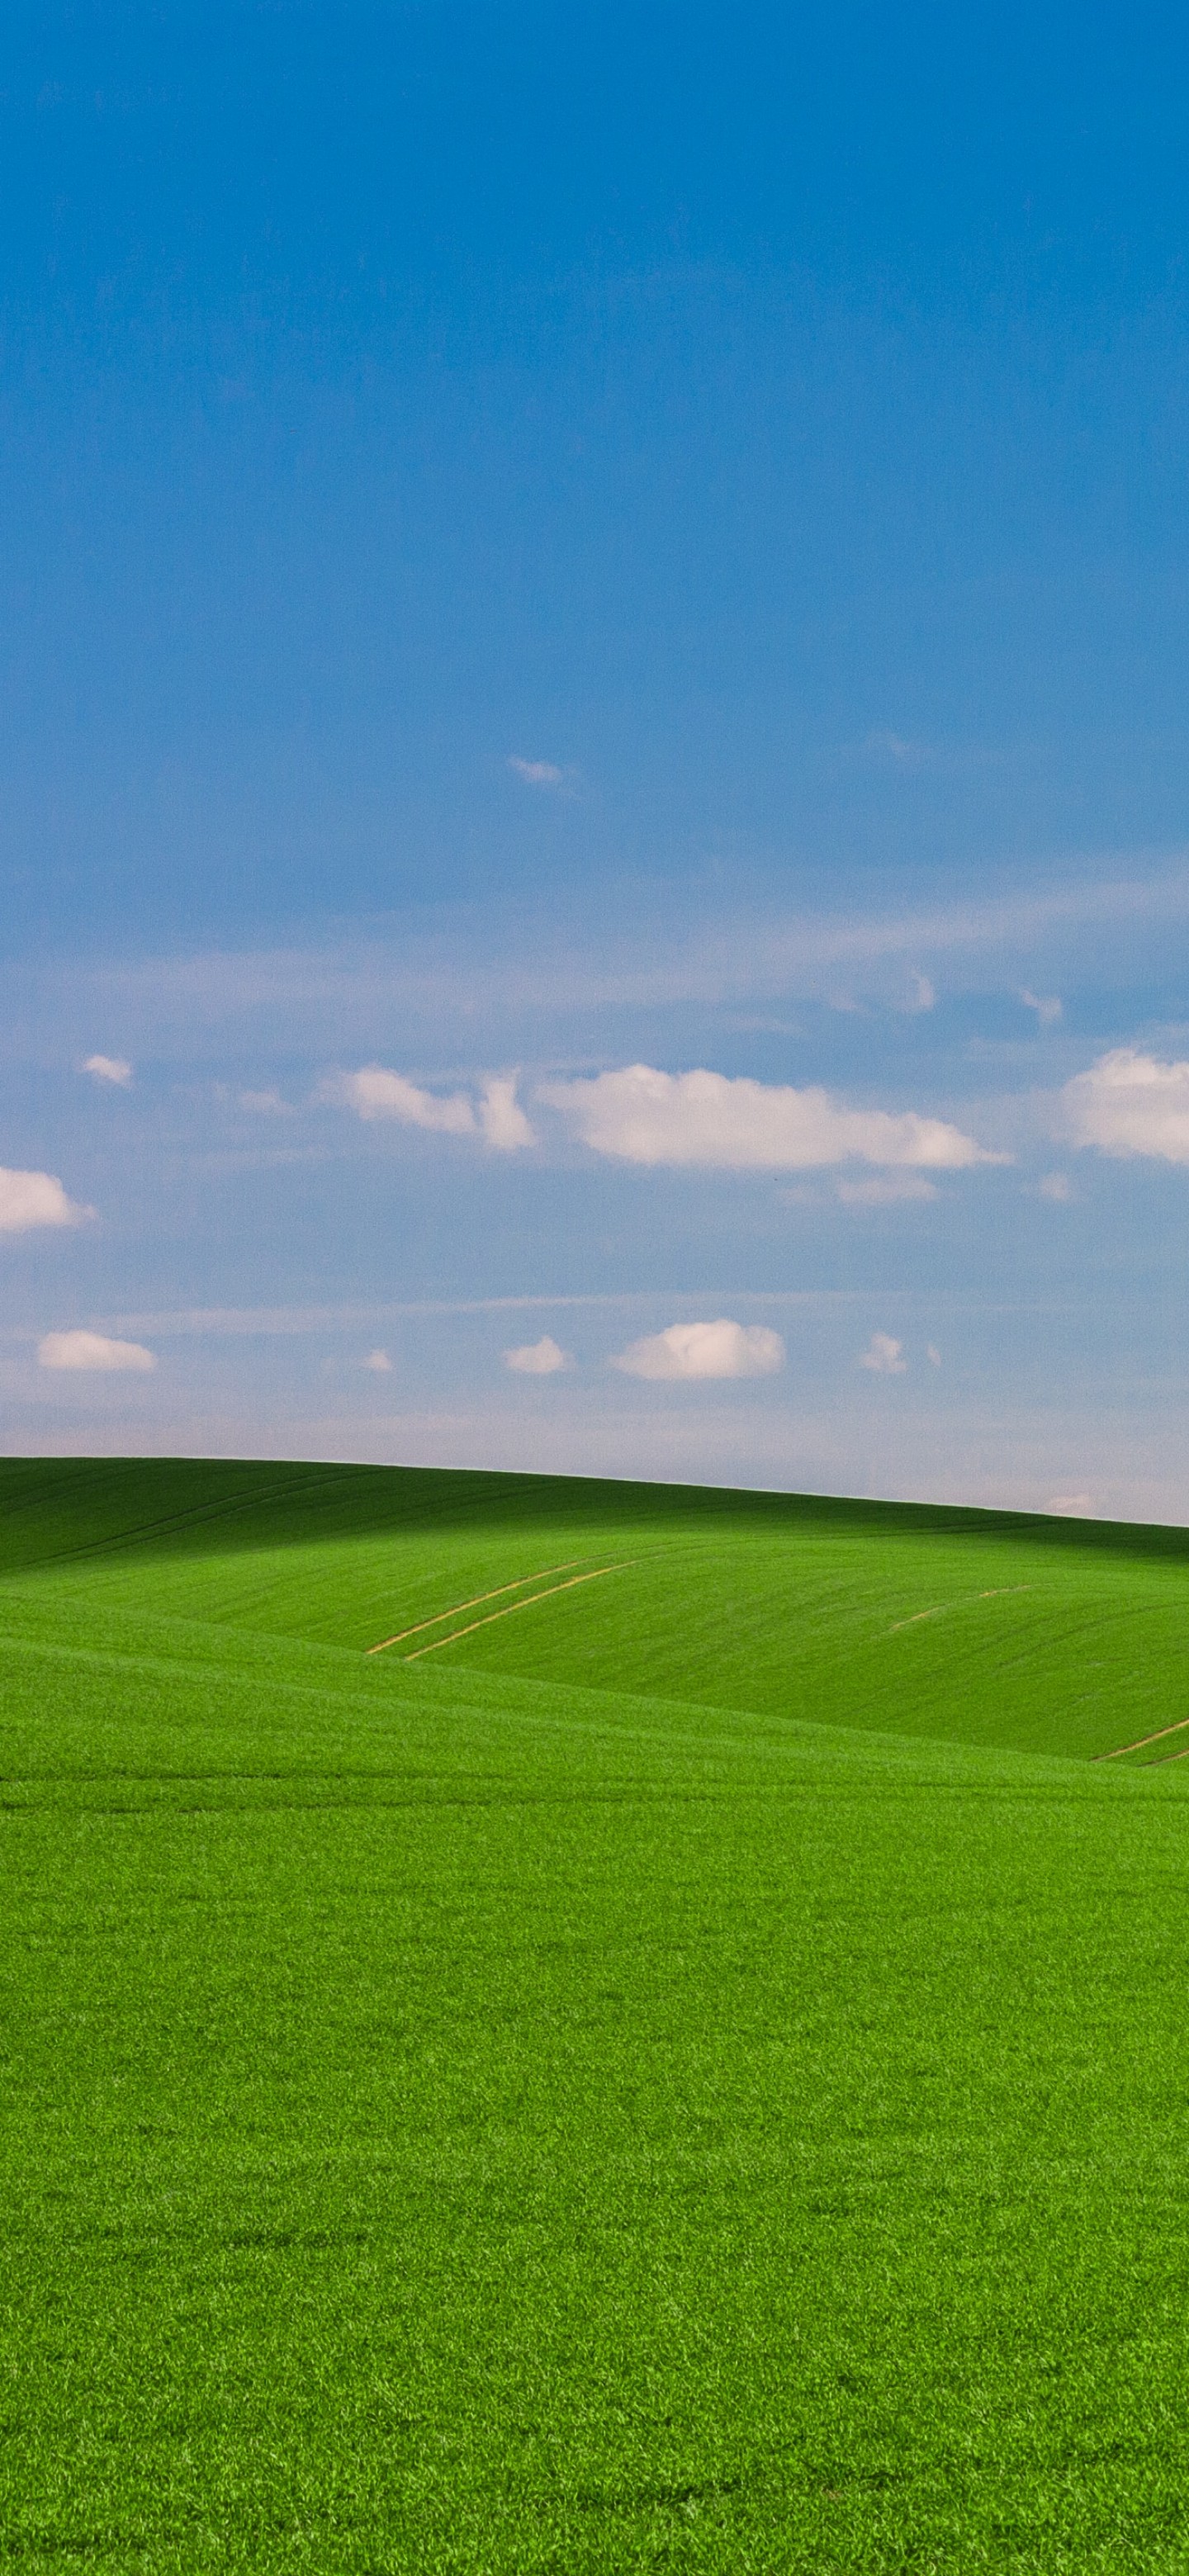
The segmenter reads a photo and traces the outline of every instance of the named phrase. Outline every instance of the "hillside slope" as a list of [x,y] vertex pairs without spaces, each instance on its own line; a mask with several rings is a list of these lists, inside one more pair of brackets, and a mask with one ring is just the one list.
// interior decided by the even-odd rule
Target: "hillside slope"
[[1108,1722],[1177,1704],[1184,1538],[711,1492],[378,1471],[87,1463],[8,1466],[0,1477],[0,2028],[0,2367],[6,2392],[0,2563],[103,2576],[738,2576],[970,2576],[1178,2576],[1189,2561],[1189,2448],[1183,2401],[1189,2210],[1185,1764],[1088,1762]]
[[653,2570],[890,2576],[904,2569],[1173,2576],[1189,2551],[1183,2372],[1189,2245],[1184,1769],[1144,1772],[950,1746],[433,1662],[404,1666],[345,1647],[97,1607],[94,1587],[6,1595],[0,1733],[0,1951],[6,2079],[0,2094],[0,2354],[7,2426],[0,2559],[60,2572],[305,2576],[623,2576]]
[[696,1489],[428,1471],[165,1461],[18,1462],[0,1467],[0,1619],[29,1626],[44,1611],[92,1622],[170,1620],[344,1648],[532,1680],[627,1690],[781,1717],[1093,1758],[1155,1736],[1136,1759],[1176,1758],[1175,1730],[1189,1715],[1189,1533],[993,1514]]

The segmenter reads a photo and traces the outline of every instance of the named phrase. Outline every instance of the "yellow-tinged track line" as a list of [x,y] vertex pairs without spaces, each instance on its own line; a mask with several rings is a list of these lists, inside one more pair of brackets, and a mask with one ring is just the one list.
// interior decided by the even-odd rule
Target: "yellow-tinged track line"
[[567,1571],[582,1560],[569,1560],[550,1568],[544,1569],[474,1597],[413,1625],[365,1650],[368,1656],[385,1650],[408,1637],[462,1613],[510,1590],[521,1589],[528,1584],[543,1580],[549,1575]]
[[430,1643],[400,1660],[407,1662],[421,1659],[426,1653],[439,1650],[484,1626],[567,1590],[620,1570],[625,1570],[640,1560],[626,1560],[619,1563],[570,1577],[567,1582],[549,1587],[547,1591],[531,1595],[528,1599],[513,1603],[502,1609]]
[[1119,1758],[1135,1750],[1142,1749],[1152,1742],[1162,1740],[1168,1736],[1189,1726],[1189,1717],[1157,1730],[1153,1733],[1123,1747],[1092,1757],[1096,1761]]
[[898,1633],[909,1626],[939,1615],[950,1609],[967,1606],[970,1599],[987,1600],[1029,1591],[1034,1587],[1030,1584],[999,1588],[981,1592],[976,1596],[966,1596],[953,1603],[932,1606],[894,1624],[886,1633],[891,1634]]

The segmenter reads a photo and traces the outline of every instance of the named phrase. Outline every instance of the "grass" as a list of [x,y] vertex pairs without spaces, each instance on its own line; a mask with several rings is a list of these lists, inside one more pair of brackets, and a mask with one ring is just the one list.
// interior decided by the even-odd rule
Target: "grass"
[[[0,1469],[4,1765],[0,1801],[4,2449],[0,2565],[95,2571],[311,2570],[322,2576],[626,2576],[626,2571],[1184,2570],[1189,2564],[1184,2386],[1189,2250],[1185,1764],[1087,1759],[1189,1713],[1181,1632],[1189,1537],[964,1515],[539,1480],[304,1468],[14,1462]],[[627,1568],[531,1605],[412,1664],[362,1650],[393,1631],[557,1563]]]

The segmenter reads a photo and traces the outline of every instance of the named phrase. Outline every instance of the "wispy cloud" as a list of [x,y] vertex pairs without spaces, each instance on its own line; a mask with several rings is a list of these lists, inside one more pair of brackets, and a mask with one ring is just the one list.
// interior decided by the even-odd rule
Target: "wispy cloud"
[[839,980],[881,986],[909,971],[931,975],[936,960],[964,959],[970,972],[1044,995],[1043,981],[1076,938],[1101,953],[1123,923],[1162,951],[1171,929],[1189,919],[1189,869],[1183,856],[1158,868],[1147,852],[1121,855],[1116,872],[1033,892],[1010,889],[983,902],[909,907],[894,913],[771,913],[745,901],[735,910],[674,930],[674,907],[644,908],[630,889],[595,922],[520,941],[504,919],[459,918],[400,936],[381,924],[370,937],[327,940],[303,948],[207,952],[86,965],[38,964],[11,970],[20,1022],[59,1017],[67,1027],[103,1013],[131,1031],[137,1049],[155,1053],[223,1046],[227,1025],[244,1026],[289,1050],[297,1031],[312,1051],[382,1049],[394,1008],[438,1030],[450,1017],[498,1019],[573,1010],[664,1007],[681,1001],[733,1007],[837,996]]
[[47,1333],[38,1343],[38,1361],[41,1368],[53,1371],[110,1373],[115,1372],[148,1373],[156,1369],[157,1361],[154,1352],[138,1342],[105,1336],[90,1330],[77,1329]]
[[551,762],[539,759],[534,760],[517,755],[508,755],[507,767],[528,786],[540,789],[557,789],[565,783],[567,774],[563,768]]
[[237,1095],[237,1106],[249,1115],[271,1117],[293,1115],[291,1106],[275,1087],[260,1090],[245,1089]]
[[865,738],[863,749],[869,758],[906,772],[919,770],[936,765],[937,754],[927,743],[904,736],[889,728],[874,728]]
[[817,1168],[856,1159],[878,1165],[957,1169],[1010,1158],[990,1153],[951,1124],[915,1113],[849,1109],[821,1087],[768,1086],[746,1077],[730,1078],[704,1068],[675,1076],[642,1064],[583,1080],[544,1086],[539,1096],[563,1115],[579,1138],[596,1152],[640,1164],[768,1171]]
[[906,1373],[908,1364],[903,1355],[903,1346],[901,1340],[881,1331],[875,1331],[868,1347],[860,1356],[858,1365],[872,1373],[894,1375]]
[[780,1334],[762,1325],[745,1326],[733,1320],[722,1318],[709,1322],[677,1323],[654,1335],[640,1338],[615,1358],[612,1365],[629,1375],[648,1381],[730,1379],[776,1374],[785,1364],[785,1346]]
[[537,1376],[556,1374],[572,1365],[569,1356],[551,1335],[545,1334],[536,1343],[506,1349],[502,1355],[504,1366],[514,1373]]
[[392,1373],[392,1362],[386,1350],[382,1348],[375,1348],[363,1359],[362,1366],[371,1373],[379,1375],[387,1375]]
[[84,1060],[82,1070],[98,1081],[124,1088],[131,1086],[133,1078],[133,1067],[127,1059],[96,1053]]
[[1134,1048],[1123,1047],[1106,1053],[1089,1070],[1066,1083],[1059,1097],[1057,1132],[1077,1147],[1093,1147],[1114,1157],[1143,1156],[1189,1165],[1189,1061],[1162,1062]]
[[1040,1027],[1051,1027],[1061,1020],[1063,1013],[1063,1004],[1057,996],[1038,996],[1026,988],[1021,988],[1019,997],[1024,1006],[1036,1013]]
[[17,1234],[41,1228],[73,1227],[92,1214],[92,1210],[70,1201],[59,1178],[45,1172],[0,1168],[0,1232]]
[[[655,1287],[553,1294],[533,1293],[471,1298],[433,1298],[365,1303],[357,1302],[303,1306],[211,1307],[121,1313],[104,1319],[113,1333],[149,1333],[166,1338],[289,1338],[345,1331],[362,1332],[409,1319],[441,1319],[470,1316],[614,1311],[657,1304]],[[858,1288],[757,1290],[737,1285],[726,1291],[720,1283],[688,1292],[691,1298],[729,1296],[733,1302],[792,1310],[804,1314],[831,1314],[860,1302],[866,1292]],[[32,1339],[28,1331],[0,1329],[0,1341]]]
[[858,747],[860,754],[867,762],[908,776],[925,772],[954,775],[1003,765],[1004,753],[985,744],[956,741],[939,743],[903,734],[890,727],[878,727],[871,730]]

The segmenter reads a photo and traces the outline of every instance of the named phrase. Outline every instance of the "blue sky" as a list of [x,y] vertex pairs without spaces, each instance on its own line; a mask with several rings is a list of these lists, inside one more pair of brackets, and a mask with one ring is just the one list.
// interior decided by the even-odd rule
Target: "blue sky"
[[473,1461],[1189,1517],[1184,1276],[1189,1190],[1189,375],[1184,20],[1170,9],[299,7],[16,7],[1,42],[0,947],[0,1438],[9,1450],[143,1448]]

